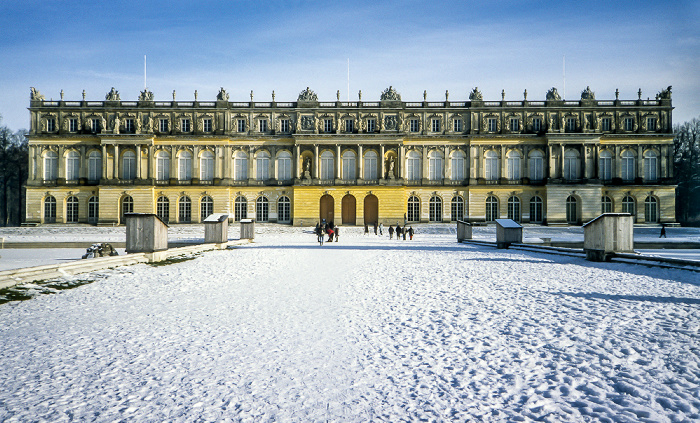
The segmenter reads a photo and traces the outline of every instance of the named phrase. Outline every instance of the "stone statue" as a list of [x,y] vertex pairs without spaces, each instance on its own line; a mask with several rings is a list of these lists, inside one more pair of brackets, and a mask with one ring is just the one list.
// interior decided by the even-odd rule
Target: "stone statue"
[[337,101],[340,101],[340,92],[341,91],[337,90],[336,97],[337,97]]
[[105,100],[110,101],[121,101],[119,93],[113,86],[110,91],[110,92],[107,93],[105,97]]
[[552,87],[546,94],[546,100],[549,101],[561,101],[561,97],[555,87]]
[[275,92],[273,89],[272,94],[272,100],[274,103],[275,99]]
[[64,99],[64,91],[63,88],[60,92],[60,97],[62,102]]
[[31,87],[30,90],[30,100],[43,101],[45,100],[45,98],[38,90],[33,87]]
[[483,101],[483,97],[482,93],[478,90],[478,87],[475,87],[472,91],[469,96],[469,99],[472,101]]
[[308,87],[300,93],[298,97],[297,101],[318,101],[318,98],[316,94]]
[[401,101],[401,97],[399,93],[391,86],[385,90],[381,95],[380,100],[383,101]]
[[447,89],[445,92],[445,100],[448,101],[449,99],[449,92]]
[[361,101],[362,99],[362,92],[360,89],[358,92],[358,100]]
[[254,100],[254,94],[253,90],[251,90],[250,95],[250,101],[253,102]]
[[668,86],[665,90],[660,91],[656,96],[656,99],[671,99],[672,91],[672,86]]
[[393,157],[389,159],[389,163],[388,178],[393,180],[395,178],[394,173],[394,169],[395,163]]
[[140,92],[140,94],[138,98],[139,101],[153,101],[153,97],[154,99],[153,93],[145,89],[145,90]]
[[113,133],[115,134],[119,134],[120,128],[120,120],[118,116],[116,114],[113,121]]
[[173,101],[176,101],[176,90],[173,90]]
[[82,92],[82,98],[84,102],[86,98],[86,92],[84,89]]
[[194,92],[194,98],[196,102],[198,99],[198,93],[196,89]]
[[424,90],[423,97],[424,101],[427,101],[427,90]]
[[310,170],[311,161],[308,157],[304,162],[304,179],[311,179]]
[[523,94],[524,96],[524,100],[527,100],[527,96],[528,92],[527,94],[527,89],[525,89]]
[[223,87],[221,87],[219,92],[216,97],[217,100],[220,101],[228,101],[229,99],[229,94],[225,91]]
[[505,99],[505,91],[503,88],[501,95],[502,93],[502,101],[506,100]]
[[581,92],[581,100],[595,100],[595,93],[592,91],[591,90],[589,86],[587,86],[586,89]]

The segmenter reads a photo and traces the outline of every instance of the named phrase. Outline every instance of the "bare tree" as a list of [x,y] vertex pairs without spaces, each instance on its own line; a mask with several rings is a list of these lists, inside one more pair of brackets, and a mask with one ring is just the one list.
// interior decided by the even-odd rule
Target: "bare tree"
[[676,214],[679,221],[686,224],[700,224],[700,119],[695,118],[690,121],[675,127],[674,150],[674,169],[678,184],[676,195]]
[[26,183],[28,172],[28,141],[26,137],[27,130],[21,130],[14,133],[5,126],[0,126],[0,226],[18,226],[23,222],[25,214]]

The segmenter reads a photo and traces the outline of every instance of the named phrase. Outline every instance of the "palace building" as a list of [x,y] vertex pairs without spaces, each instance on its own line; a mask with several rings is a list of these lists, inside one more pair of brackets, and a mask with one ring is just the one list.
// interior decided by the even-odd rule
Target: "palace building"
[[409,222],[489,221],[506,217],[525,223],[580,225],[604,212],[629,212],[637,223],[675,222],[671,86],[650,99],[622,100],[598,100],[588,87],[577,101],[563,101],[554,87],[546,93],[545,101],[517,100],[485,101],[476,87],[465,101],[450,101],[448,91],[443,101],[407,102],[391,86],[376,100],[340,101],[323,102],[307,87],[291,102],[261,101],[231,102],[223,87],[213,101],[186,101],[158,101],[145,89],[136,101],[122,101],[114,88],[100,101],[70,101],[48,101],[33,87],[31,93],[26,223],[85,223],[101,225],[122,224],[126,212],[155,213],[168,223],[200,222],[211,213],[230,213],[231,218],[309,226],[324,218],[339,225],[390,224]]

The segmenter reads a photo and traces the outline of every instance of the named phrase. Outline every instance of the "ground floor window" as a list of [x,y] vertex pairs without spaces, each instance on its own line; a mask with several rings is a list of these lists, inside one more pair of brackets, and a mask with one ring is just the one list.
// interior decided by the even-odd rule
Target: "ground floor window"
[[291,221],[291,212],[290,214],[291,206],[291,202],[289,198],[285,196],[279,198],[278,203],[278,222],[286,223]]
[[658,202],[656,198],[651,196],[648,196],[645,201],[645,221],[648,223],[657,223],[659,219],[658,212]]
[[88,223],[95,224],[98,222],[99,214],[99,201],[98,197],[94,196],[89,198],[88,203]]
[[168,223],[169,221],[169,200],[166,196],[161,196],[157,199],[156,210],[156,214],[163,222]]
[[601,212],[604,213],[612,213],[613,207],[612,199],[611,198],[607,196],[603,196],[601,199]]
[[261,222],[267,222],[269,219],[269,202],[267,198],[261,195],[256,201],[256,221]]
[[488,222],[492,222],[499,218],[499,210],[498,199],[494,196],[489,196],[486,200],[485,220]]
[[211,197],[209,196],[205,196],[201,198],[200,207],[200,220],[202,221],[204,220],[213,213],[213,201]]
[[420,220],[420,201],[417,196],[412,196],[408,199],[407,210],[407,220],[412,222],[416,222]]
[[121,206],[121,222],[125,224],[125,220],[124,215],[127,213],[133,213],[134,207],[134,202],[132,197],[127,195],[122,199]]
[[508,218],[517,222],[520,222],[521,218],[520,204],[520,200],[517,196],[513,196],[508,199]]
[[191,222],[191,200],[188,196],[184,196],[179,199],[178,205],[178,222],[187,223]]
[[66,201],[66,223],[78,223],[79,203],[78,198],[74,196],[70,196]]
[[622,213],[628,213],[632,215],[633,216],[635,216],[635,202],[633,197],[629,196],[625,196],[622,201]]
[[44,223],[56,223],[56,199],[52,196],[47,196],[44,201]]
[[460,196],[455,196],[452,198],[451,209],[451,220],[453,221],[464,220],[464,199]]
[[575,224],[578,222],[577,209],[577,201],[575,197],[569,196],[566,201],[566,218],[567,222],[571,224]]
[[530,222],[535,223],[539,223],[543,222],[543,202],[540,196],[534,196],[530,201]]
[[442,199],[438,196],[434,196],[430,198],[429,211],[429,221],[434,222],[442,222]]
[[235,200],[234,205],[234,220],[239,221],[243,219],[247,219],[247,202],[246,198],[242,196],[238,196]]

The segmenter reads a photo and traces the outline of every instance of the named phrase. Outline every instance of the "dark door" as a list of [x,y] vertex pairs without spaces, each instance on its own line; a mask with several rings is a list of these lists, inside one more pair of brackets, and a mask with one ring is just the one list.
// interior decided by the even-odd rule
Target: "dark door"
[[371,225],[378,221],[378,200],[376,196],[372,194],[369,195],[364,198],[364,224]]
[[320,200],[320,220],[326,219],[327,222],[331,222],[334,221],[334,200],[332,196],[327,194],[322,196]]
[[354,196],[348,194],[343,197],[342,202],[342,225],[356,225],[356,200]]

